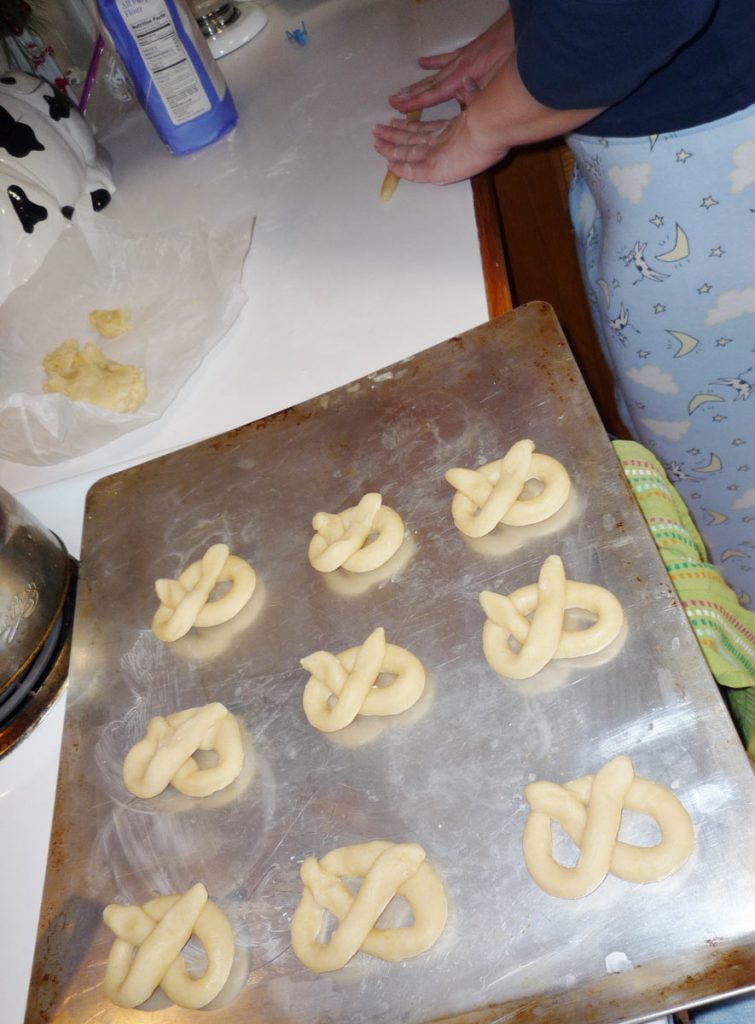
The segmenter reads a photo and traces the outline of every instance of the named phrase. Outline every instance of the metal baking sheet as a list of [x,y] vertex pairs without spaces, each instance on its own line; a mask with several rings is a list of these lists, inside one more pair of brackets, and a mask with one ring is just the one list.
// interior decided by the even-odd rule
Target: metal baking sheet
[[[555,319],[547,305],[535,303],[301,406],[104,479],[88,495],[59,791],[28,1022],[205,1021],[207,1012],[157,1008],[151,1017],[109,1005],[101,986],[111,937],[100,918],[107,902],[132,903],[202,881],[233,922],[240,993],[216,1018],[238,1024],[420,1024],[437,1020],[603,1024],[643,1020],[667,1010],[754,985],[755,867],[751,839],[755,794],[752,772]],[[692,814],[697,850],[683,869],[661,883],[635,887],[610,876],[594,894],[575,902],[550,898],[533,883],[522,862],[523,787],[536,777],[562,781],[591,772],[619,752],[633,756],[636,772],[671,787]],[[451,910],[446,930],[430,952],[399,965],[360,955],[337,973],[316,976],[299,964],[289,945],[289,921],[300,896],[299,866],[305,857],[376,838],[420,842],[445,883]],[[503,681],[482,658],[480,590],[508,591],[535,580],[545,556],[560,553],[570,578],[605,585],[620,598],[627,616],[626,636],[606,656],[547,670],[527,683]],[[219,699],[240,718],[249,747],[246,775],[228,791],[199,802],[168,792],[148,802],[129,797],[120,780],[121,761],[152,715]],[[361,642],[376,625],[423,660],[430,680],[420,704],[394,721],[367,719],[330,738],[313,730],[303,716],[300,658],[317,649],[339,651]],[[481,542],[468,543],[452,524],[445,469],[488,462],[524,436],[567,466],[574,484],[574,505],[553,524],[503,532]],[[175,576],[217,540],[252,562],[261,580],[259,592],[238,620],[166,646],[151,634],[155,578]],[[376,489],[407,524],[408,538],[389,570],[370,579],[320,576],[306,561],[313,512],[345,508]],[[629,821],[627,838],[652,842],[654,827],[638,817]],[[609,974],[614,961],[629,969]]]

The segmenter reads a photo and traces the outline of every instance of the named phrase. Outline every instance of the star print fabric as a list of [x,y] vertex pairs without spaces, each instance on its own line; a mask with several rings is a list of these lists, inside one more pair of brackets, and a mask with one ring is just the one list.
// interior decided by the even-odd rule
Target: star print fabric
[[614,374],[619,407],[629,432],[656,455],[687,506],[714,562],[746,608],[755,597],[755,107],[699,128],[636,139],[571,136],[567,140],[576,160],[569,203],[582,273],[600,343]]

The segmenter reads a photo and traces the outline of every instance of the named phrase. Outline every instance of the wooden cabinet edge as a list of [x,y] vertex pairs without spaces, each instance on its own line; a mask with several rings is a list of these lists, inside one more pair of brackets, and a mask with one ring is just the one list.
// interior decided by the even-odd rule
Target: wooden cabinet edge
[[616,406],[612,375],[598,342],[581,278],[568,209],[568,178],[571,168],[571,154],[560,139],[519,148],[500,164],[471,180],[489,314],[491,318],[529,301],[542,299],[553,306],[606,429],[616,437],[630,437]]

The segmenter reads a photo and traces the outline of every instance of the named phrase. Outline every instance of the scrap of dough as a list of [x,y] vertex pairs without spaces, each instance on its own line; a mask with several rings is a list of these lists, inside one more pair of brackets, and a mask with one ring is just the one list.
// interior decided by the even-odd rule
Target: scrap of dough
[[[176,580],[160,579],[154,583],[160,604],[152,620],[151,627],[156,636],[165,642],[173,642],[188,633],[192,626],[209,627],[227,622],[240,612],[252,597],[256,586],[256,573],[248,562],[231,554],[227,544],[216,544],[209,547],[202,559],[189,565]],[[227,592],[215,600],[210,600],[210,596],[217,583],[230,581],[231,586]]]
[[[320,860],[309,858],[303,862],[300,872],[304,889],[291,923],[292,948],[299,959],[309,970],[318,973],[336,970],[344,966],[359,949],[375,957],[394,962],[418,955],[431,947],[442,932],[447,918],[448,908],[445,890],[438,876],[426,859],[425,851],[419,845],[376,841],[335,849]],[[411,906],[413,921],[410,926],[395,928],[376,928],[377,921],[394,896],[401,896]],[[317,941],[327,911],[340,922],[327,942]],[[343,882],[343,878],[364,878],[356,897]]]
[[128,332],[131,327],[129,310],[125,308],[116,308],[114,309],[95,309],[90,311],[88,318],[90,326],[99,333],[101,337],[111,339],[119,337]]
[[350,507],[337,514],[317,512],[312,522],[315,533],[310,542],[308,556],[311,565],[320,572],[327,573],[342,567],[350,572],[367,572],[380,567],[399,550],[404,536],[404,525],[400,516],[392,509],[382,504],[382,495],[372,492],[363,496],[357,506]]
[[147,394],[143,371],[138,367],[113,361],[107,358],[96,345],[89,343],[80,350],[77,340],[69,339],[43,357],[43,366],[48,379],[43,383],[43,391],[47,393],[60,393],[73,400],[89,403],[119,413],[133,413],[141,406]]
[[[241,773],[244,757],[240,728],[234,716],[220,703],[211,703],[199,708],[186,709],[163,717],[158,715],[149,721],[144,738],[132,747],[125,758],[122,772],[124,783],[129,792],[142,799],[148,799],[162,793],[171,783],[178,791],[190,796],[205,797],[231,784]],[[217,763],[211,767],[201,769],[193,756],[198,750],[213,751],[217,754]]]
[[[303,705],[306,717],[313,726],[323,732],[333,732],[345,728],[359,715],[385,716],[398,714],[413,706],[419,699],[424,689],[426,677],[422,663],[406,649],[386,643],[384,628],[378,626],[363,644],[336,655],[326,651],[318,651],[301,660],[302,667],[311,674],[303,692]],[[393,679],[387,685],[377,685],[381,674],[393,675]]]
[[[479,538],[491,533],[499,524],[514,526],[532,525],[543,521],[558,512],[567,501],[571,486],[568,474],[562,465],[550,456],[535,453],[534,441],[526,439],[515,443],[503,457],[475,469],[454,468],[447,471],[445,478],[456,490],[451,506],[452,516],[458,529],[468,537]],[[540,481],[543,487],[540,493],[530,498],[523,496],[525,485],[531,478]]]
[[[679,869],[692,853],[695,843],[694,830],[688,813],[676,796],[663,786],[635,775],[631,759],[622,754],[606,763],[596,774],[559,785],[548,781],[533,782],[525,787],[525,797],[532,808],[523,834],[523,852],[527,868],[534,881],[550,895],[571,899],[586,896],[601,884],[609,872],[629,882],[646,883],[660,880]],[[652,816],[661,832],[661,841],[650,847],[632,845],[617,840],[623,808]],[[581,850],[576,867],[566,868],[553,859],[551,821],[556,821]]]
[[[382,202],[388,202],[392,197],[395,192],[399,182],[398,176],[393,172],[389,170],[385,175],[381,187],[379,195]],[[422,111],[416,110],[406,114],[406,122],[415,122],[420,120]]]
[[[227,918],[209,899],[204,885],[198,883],[185,893],[158,897],[140,906],[108,905],[103,912],[104,922],[116,935],[108,957],[104,985],[106,995],[116,1005],[126,1008],[141,1006],[159,986],[172,1002],[185,1008],[197,1009],[206,1006],[221,991],[230,974],[235,951],[233,933]],[[193,934],[202,945],[207,956],[207,967],[200,977],[188,973],[180,952]]]
[[[483,630],[483,651],[490,666],[501,676],[514,679],[526,679],[536,674],[553,658],[583,657],[605,649],[620,633],[624,620],[621,604],[611,592],[596,585],[567,580],[561,558],[554,555],[547,557],[541,568],[538,582],[518,589],[507,596],[488,591],[480,593],[480,601],[487,617]],[[568,630],[564,628],[564,613],[567,608],[587,610],[596,616],[596,622],[585,629]],[[521,646],[516,653],[510,645],[511,636]]]

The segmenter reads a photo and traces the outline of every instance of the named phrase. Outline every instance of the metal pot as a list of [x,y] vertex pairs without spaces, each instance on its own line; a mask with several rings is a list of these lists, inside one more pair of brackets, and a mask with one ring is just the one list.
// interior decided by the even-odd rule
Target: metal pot
[[37,682],[58,648],[63,621],[63,608],[71,589],[74,566],[61,541],[44,527],[7,492],[0,487],[0,723],[7,719]]

